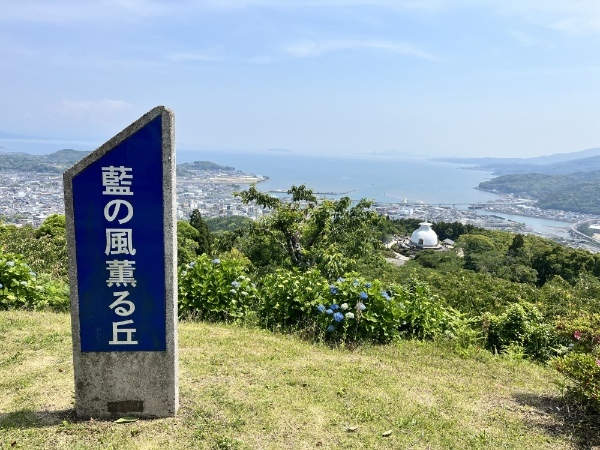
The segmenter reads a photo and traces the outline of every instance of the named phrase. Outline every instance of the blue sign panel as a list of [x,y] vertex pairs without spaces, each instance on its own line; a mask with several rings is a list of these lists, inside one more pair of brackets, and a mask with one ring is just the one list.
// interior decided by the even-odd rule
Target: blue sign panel
[[73,177],[73,203],[76,250],[81,348],[81,352],[146,351],[166,351],[166,330],[164,208],[163,204],[162,117],[159,115]]

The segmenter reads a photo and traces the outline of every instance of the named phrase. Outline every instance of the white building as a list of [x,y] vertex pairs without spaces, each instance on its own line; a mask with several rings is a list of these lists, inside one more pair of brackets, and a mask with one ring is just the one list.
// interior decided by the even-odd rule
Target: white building
[[412,234],[410,240],[410,245],[416,247],[420,249],[437,249],[442,248],[438,241],[438,237],[434,230],[431,229],[431,223],[426,222],[422,222],[419,229],[415,230]]

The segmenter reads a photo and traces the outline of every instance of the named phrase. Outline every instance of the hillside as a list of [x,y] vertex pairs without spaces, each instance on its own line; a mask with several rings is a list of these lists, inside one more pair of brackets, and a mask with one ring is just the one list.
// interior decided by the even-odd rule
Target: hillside
[[33,155],[25,153],[0,152],[0,170],[15,170],[28,171],[42,173],[61,173],[73,165],[89,153],[85,151],[80,151],[69,149],[63,149],[47,155]]
[[580,172],[564,175],[550,175],[533,173],[520,175],[505,175],[480,183],[478,187],[483,190],[498,193],[511,194],[530,197],[538,200],[537,207],[548,209],[554,209],[600,215],[600,198],[598,194],[598,186],[600,186],[600,170],[586,172]]
[[377,449],[399,448],[460,449],[584,449],[600,443],[596,430],[587,423],[578,423],[576,416],[563,405],[553,373],[547,367],[512,358],[481,352],[460,356],[442,344],[403,341],[387,346],[364,346],[353,351],[310,344],[288,335],[280,335],[247,327],[186,322],[180,323],[180,409],[178,417],[120,424],[92,419],[77,420],[73,415],[73,375],[69,315],[12,311],[0,313],[4,357],[0,361],[0,380],[4,394],[0,400],[0,448],[154,448],[253,449],[354,448]]

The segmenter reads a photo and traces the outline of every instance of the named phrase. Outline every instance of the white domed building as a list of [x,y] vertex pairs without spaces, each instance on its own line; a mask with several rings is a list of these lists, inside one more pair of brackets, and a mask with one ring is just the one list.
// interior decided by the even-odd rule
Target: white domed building
[[442,248],[438,241],[438,237],[434,230],[431,229],[431,223],[426,222],[422,222],[419,229],[415,230],[412,234],[410,240],[410,246],[419,249],[432,249],[436,250]]

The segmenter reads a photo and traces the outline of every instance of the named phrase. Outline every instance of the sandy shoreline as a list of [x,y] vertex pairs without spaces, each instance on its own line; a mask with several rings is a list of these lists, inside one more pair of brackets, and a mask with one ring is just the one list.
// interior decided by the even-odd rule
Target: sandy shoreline
[[215,177],[207,178],[207,181],[215,183],[224,184],[248,184],[259,183],[267,180],[268,179],[263,177],[249,176],[219,176]]

